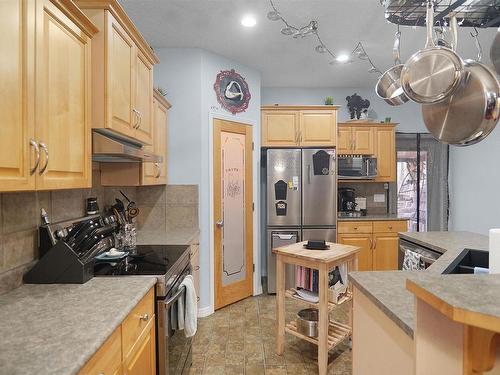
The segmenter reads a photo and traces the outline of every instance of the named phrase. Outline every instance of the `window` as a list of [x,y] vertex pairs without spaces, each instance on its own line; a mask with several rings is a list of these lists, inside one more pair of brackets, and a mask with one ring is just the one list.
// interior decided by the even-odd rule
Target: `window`
[[397,182],[393,192],[393,198],[396,204],[396,209],[398,216],[408,218],[410,225],[409,231],[420,231],[447,230],[448,222],[448,146],[440,143],[427,134],[420,133],[412,134],[398,133],[396,138],[397,158]]

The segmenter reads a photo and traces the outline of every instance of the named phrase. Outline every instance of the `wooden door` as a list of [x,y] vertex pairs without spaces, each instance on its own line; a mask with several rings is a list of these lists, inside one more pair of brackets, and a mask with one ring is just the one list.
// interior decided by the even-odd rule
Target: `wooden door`
[[378,173],[376,181],[383,182],[396,182],[396,156],[395,135],[395,131],[394,127],[385,127],[379,126],[375,131],[375,154],[377,158],[377,165]]
[[141,335],[143,336],[134,344],[134,348],[130,355],[124,361],[125,374],[130,375],[156,375],[156,359],[155,336],[154,318],[148,323],[149,327]]
[[147,144],[152,144],[153,124],[153,73],[152,66],[146,59],[138,49],[136,49],[137,55],[135,67],[136,73],[134,109],[138,112],[139,119],[135,133],[135,138],[141,142]]
[[370,155],[374,154],[374,129],[369,126],[353,126],[352,129],[353,142],[354,144],[353,154]]
[[108,77],[107,88],[108,111],[109,117],[107,123],[110,128],[126,136],[135,137],[135,127],[139,120],[137,113],[133,111],[133,107],[135,76],[134,66],[136,61],[136,55],[134,43],[128,34],[114,18],[107,12],[108,19],[107,68]]
[[252,183],[252,127],[235,122],[215,119],[213,133],[214,145],[213,164],[214,228],[215,308],[217,309],[252,295],[253,287],[253,222],[252,204],[253,200]]
[[35,190],[35,178],[30,171],[36,166],[36,147],[33,118],[34,108],[33,92],[34,34],[34,13],[33,2],[26,3],[22,0],[12,0],[10,1],[0,1],[0,32],[2,36],[2,43],[0,47],[1,63],[1,90],[0,113],[2,113],[2,123],[0,127],[0,191]]
[[299,130],[299,113],[295,111],[266,111],[262,113],[262,138],[261,142],[263,147],[277,147],[298,146],[299,142],[298,140]]
[[374,233],[373,236],[373,270],[379,271],[386,270],[398,270],[398,252],[399,242],[398,235],[394,233]]
[[91,87],[90,76],[91,63],[90,58],[90,38],[73,22],[49,0],[41,0],[37,3],[36,25],[36,135],[42,154],[36,183],[37,189],[59,189],[91,187],[90,91]]
[[309,111],[300,111],[300,126],[299,130],[300,138],[300,145],[305,147],[310,146],[335,146],[336,142],[336,111],[325,111],[327,110],[317,111],[309,110]]
[[342,155],[343,154],[352,154],[353,152],[353,147],[352,130],[350,126],[339,126],[338,130],[337,149],[337,153]]
[[362,249],[358,254],[358,271],[370,271],[373,269],[372,256],[372,234],[338,234],[338,242],[342,244],[350,245],[359,247]]

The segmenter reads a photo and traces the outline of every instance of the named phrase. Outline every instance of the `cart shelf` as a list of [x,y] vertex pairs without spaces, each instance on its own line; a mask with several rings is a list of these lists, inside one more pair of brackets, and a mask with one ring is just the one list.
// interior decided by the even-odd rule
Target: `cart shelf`
[[[292,299],[299,301],[313,308],[319,309],[319,303],[315,303],[309,302],[303,299],[296,295],[296,289],[294,288],[290,288],[285,291],[285,296]],[[345,296],[340,299],[337,303],[332,302],[328,301],[328,308],[329,312],[333,310],[336,307],[343,304],[344,303],[352,300],[352,292],[348,290]]]
[[[331,320],[329,321],[328,340],[328,349],[329,351],[341,343],[352,335],[352,331],[351,327],[336,321]],[[292,321],[286,324],[285,331],[295,336],[305,340],[315,345],[318,345],[318,340],[315,338],[309,337],[297,332],[297,326],[295,321]]]

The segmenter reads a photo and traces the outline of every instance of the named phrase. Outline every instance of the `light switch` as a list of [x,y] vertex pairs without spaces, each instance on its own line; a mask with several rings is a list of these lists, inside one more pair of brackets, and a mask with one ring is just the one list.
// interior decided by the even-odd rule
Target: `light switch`
[[374,202],[379,203],[384,203],[385,201],[385,194],[374,194]]

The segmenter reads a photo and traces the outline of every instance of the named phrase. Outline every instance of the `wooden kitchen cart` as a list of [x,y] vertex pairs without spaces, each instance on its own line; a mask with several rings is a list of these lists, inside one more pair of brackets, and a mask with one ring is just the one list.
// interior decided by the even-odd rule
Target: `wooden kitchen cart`
[[[277,332],[277,354],[282,355],[284,351],[285,332],[289,333],[314,344],[318,346],[318,366],[320,375],[327,375],[328,357],[328,352],[334,347],[345,339],[351,336],[352,331],[351,326],[330,320],[329,313],[336,304],[331,303],[328,296],[329,280],[328,274],[330,270],[342,264],[347,264],[348,272],[357,270],[357,254],[361,249],[358,247],[333,243],[327,243],[330,249],[324,250],[308,250],[304,246],[307,242],[301,242],[273,249],[273,251],[277,256],[276,290],[278,331]],[[295,298],[292,290],[285,290],[285,264],[308,267],[319,271],[319,303],[311,303],[302,301],[319,310],[318,331],[318,338],[312,338],[301,334],[297,331],[295,321],[285,324],[285,297]],[[350,302],[350,298],[339,301],[340,302]]]

